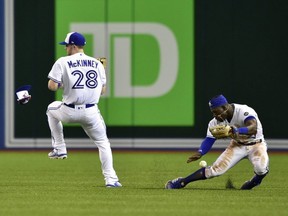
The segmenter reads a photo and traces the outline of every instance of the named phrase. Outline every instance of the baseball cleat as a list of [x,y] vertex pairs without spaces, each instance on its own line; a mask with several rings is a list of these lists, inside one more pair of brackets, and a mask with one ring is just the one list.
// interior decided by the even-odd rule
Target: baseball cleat
[[52,150],[49,154],[48,152],[48,157],[51,159],[66,159],[68,157],[66,153],[64,154],[58,154],[58,150],[54,149],[53,148],[53,152]]
[[242,185],[241,190],[250,190],[256,186],[260,184],[258,184],[252,181],[247,181]]
[[268,173],[269,171],[263,175],[258,175],[256,174],[251,180],[247,181],[242,185],[241,189],[244,190],[249,190],[261,184],[261,183],[263,179]]
[[182,177],[179,177],[173,180],[169,180],[165,185],[165,189],[180,189],[185,187],[185,184]]
[[108,188],[121,187],[122,187],[122,184],[119,182],[115,182],[111,184],[106,184],[107,189]]

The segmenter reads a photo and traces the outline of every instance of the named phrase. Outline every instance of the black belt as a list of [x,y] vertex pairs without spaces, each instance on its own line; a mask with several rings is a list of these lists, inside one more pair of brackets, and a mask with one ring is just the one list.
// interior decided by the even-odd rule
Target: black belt
[[[75,108],[75,105],[73,104],[68,104],[64,103],[64,105],[71,108]],[[89,108],[95,106],[95,104],[85,104],[85,108]],[[76,106],[77,106],[77,105],[76,104]]]
[[247,146],[252,145],[254,145],[258,143],[261,143],[262,141],[262,139],[257,140],[252,142],[246,142],[248,143],[237,141],[238,144],[245,145],[249,145]]

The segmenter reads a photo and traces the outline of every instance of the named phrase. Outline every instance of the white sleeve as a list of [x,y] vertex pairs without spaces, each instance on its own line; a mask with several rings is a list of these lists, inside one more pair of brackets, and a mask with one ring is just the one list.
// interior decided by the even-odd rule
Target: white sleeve
[[217,125],[217,121],[214,117],[208,124],[206,137],[214,138],[214,137],[211,133],[209,129],[211,127],[213,127]]
[[60,59],[56,61],[52,67],[52,68],[48,75],[48,78],[58,83],[61,83],[62,79],[63,70],[61,64]]
[[100,78],[101,81],[103,86],[106,85],[106,75],[104,66],[103,66],[101,62],[98,66]]
[[258,119],[257,114],[253,108],[246,106],[245,109],[240,109],[240,113],[239,113],[240,115],[238,116],[243,116],[243,125],[245,120],[245,119],[249,117],[253,117],[257,119],[257,117]]

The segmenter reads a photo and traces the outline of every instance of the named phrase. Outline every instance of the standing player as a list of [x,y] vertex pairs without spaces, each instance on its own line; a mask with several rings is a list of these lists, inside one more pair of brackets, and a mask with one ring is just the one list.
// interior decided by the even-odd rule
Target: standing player
[[48,88],[53,91],[63,87],[63,100],[51,103],[48,107],[47,113],[49,126],[51,131],[53,152],[52,150],[47,157],[54,159],[63,159],[67,158],[67,154],[66,145],[64,139],[62,122],[71,123],[79,123],[87,134],[96,145],[98,147],[100,160],[105,181],[107,187],[121,187],[117,176],[113,166],[112,152],[110,147],[110,143],[107,137],[105,124],[97,105],[101,95],[105,92],[106,79],[105,70],[102,64],[96,59],[86,55],[83,48],[86,43],[84,36],[76,32],[67,33],[66,41],[59,43],[66,46],[67,56],[59,58],[54,64],[48,76]]
[[[184,187],[189,183],[195,181],[208,179],[222,175],[244,158],[247,158],[252,163],[255,175],[251,180],[247,181],[242,185],[241,189],[245,190],[249,190],[258,185],[259,185],[268,172],[268,166],[269,160],[267,152],[267,145],[264,139],[262,126],[257,114],[252,108],[246,105],[234,104],[229,104],[223,95],[220,95],[213,98],[209,101],[209,106],[214,118],[209,123],[206,137],[203,141],[198,151],[187,160],[187,163],[198,160],[209,151],[216,140],[213,128],[217,128],[219,124],[223,124],[223,128],[230,128],[224,136],[233,138],[226,149],[211,166],[202,168],[193,173],[185,178],[178,178],[167,182],[165,186],[166,189],[179,189]],[[217,138],[223,138],[223,133],[222,135]]]

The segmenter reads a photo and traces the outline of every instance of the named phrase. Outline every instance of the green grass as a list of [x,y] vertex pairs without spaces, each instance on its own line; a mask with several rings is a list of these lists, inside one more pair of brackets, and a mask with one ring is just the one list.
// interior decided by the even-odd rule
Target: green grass
[[[43,216],[48,215],[95,215],[99,216],[106,215],[128,216],[165,215],[181,216],[188,215],[206,216],[231,215],[276,216],[287,215],[288,197],[288,185],[287,181],[288,171],[288,157],[284,154],[270,154],[270,173],[263,181],[262,185],[250,191],[243,191],[236,189],[225,189],[228,178],[232,180],[234,186],[238,188],[247,180],[253,176],[252,168],[248,161],[244,160],[220,177],[208,180],[195,182],[180,190],[165,190],[164,185],[167,180],[182,176],[186,176],[199,168],[197,163],[185,164],[190,152],[164,152],[160,153],[146,152],[114,152],[114,166],[124,188],[105,188],[97,151],[92,150],[86,152],[70,151],[68,160],[49,160],[46,152],[29,152],[25,151],[13,152],[0,152],[0,215],[7,216],[14,215],[29,216],[39,215]],[[216,159],[219,153],[210,153],[202,158],[210,164]]]

